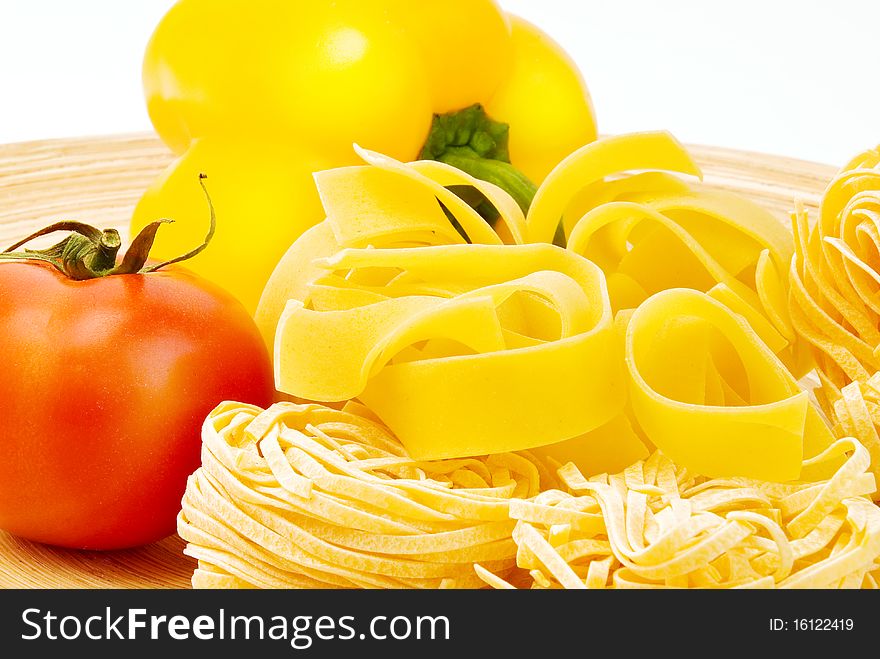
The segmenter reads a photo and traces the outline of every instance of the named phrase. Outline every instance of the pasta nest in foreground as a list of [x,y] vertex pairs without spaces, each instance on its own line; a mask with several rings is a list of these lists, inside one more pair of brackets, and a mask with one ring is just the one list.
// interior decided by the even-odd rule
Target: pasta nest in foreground
[[223,403],[210,414],[203,427],[202,466],[189,479],[178,521],[179,534],[190,543],[184,551],[200,561],[192,580],[195,587],[327,588],[415,588],[474,587],[482,585],[472,566],[477,561],[504,575],[514,569],[517,548],[511,536],[515,523],[508,514],[510,500],[532,497],[554,480],[528,453],[506,453],[488,457],[422,462],[407,458],[401,445],[385,427],[368,417],[367,411],[352,402],[342,411],[319,405],[277,404],[266,410],[238,403]]
[[828,481],[780,484],[746,479],[710,479],[689,473],[658,451],[619,474],[586,477],[571,463],[554,469],[527,451],[474,458],[421,461],[409,459],[399,441],[361,405],[352,401],[342,410],[311,404],[279,403],[266,410],[238,403],[223,403],[207,418],[203,430],[203,466],[190,477],[178,522],[179,533],[189,543],[185,551],[200,561],[192,579],[194,587],[325,588],[472,588],[481,586],[551,588],[773,587],[877,587],[880,574],[880,511],[865,495],[877,490],[868,452],[858,440],[842,439],[808,462],[835,461],[841,465]]
[[[511,514],[519,520],[513,534],[519,548],[516,564],[530,573],[532,588],[877,588],[880,575],[880,509],[864,496],[876,489],[867,451],[856,439],[841,439],[811,461],[831,460],[846,453],[850,455],[830,480],[812,483],[776,483],[741,478],[713,479],[695,476],[657,452],[617,474],[585,478],[571,462],[558,470],[567,491],[544,491],[531,502],[512,502]],[[514,586],[477,565],[477,569],[486,582],[498,589]]]

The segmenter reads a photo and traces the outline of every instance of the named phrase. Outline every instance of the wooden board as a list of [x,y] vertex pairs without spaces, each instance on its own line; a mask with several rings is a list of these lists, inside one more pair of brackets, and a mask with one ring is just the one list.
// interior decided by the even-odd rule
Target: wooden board
[[[0,146],[0,245],[5,246],[58,219],[74,219],[105,227],[118,227],[125,237],[129,215],[142,192],[173,157],[156,138],[148,135],[127,135],[89,139],[52,140]],[[117,552],[75,552],[37,545],[0,532],[0,587],[53,587],[186,588],[195,562],[182,555],[183,542],[177,536],[142,549]],[[704,171],[706,182],[715,187],[740,192],[786,218],[796,196],[814,209],[836,168],[787,158],[711,147],[693,146],[691,151]]]

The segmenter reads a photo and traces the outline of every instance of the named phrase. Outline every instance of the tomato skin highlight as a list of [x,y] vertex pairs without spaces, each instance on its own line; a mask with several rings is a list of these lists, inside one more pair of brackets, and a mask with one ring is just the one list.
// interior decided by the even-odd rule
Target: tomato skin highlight
[[265,406],[272,402],[274,391],[271,361],[258,331],[244,308],[228,293],[179,267],[144,275],[117,275],[84,281],[71,281],[49,265],[26,262],[0,263],[0,487],[0,529],[43,543],[82,549],[114,549],[141,545],[172,535],[187,477],[200,465],[200,428],[205,417],[221,400],[239,400]]

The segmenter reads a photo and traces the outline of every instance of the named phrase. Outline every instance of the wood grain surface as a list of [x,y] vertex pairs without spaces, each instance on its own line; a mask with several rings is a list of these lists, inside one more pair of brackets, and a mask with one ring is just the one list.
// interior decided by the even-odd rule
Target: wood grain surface
[[[58,140],[0,145],[0,246],[5,246],[54,221],[71,218],[103,227],[117,227],[126,236],[129,217],[141,193],[172,159],[170,152],[154,136],[138,134],[107,137]],[[0,588],[186,588],[195,562],[182,554],[183,542],[176,536],[141,549],[112,552],[76,552],[38,545],[0,532]],[[736,191],[766,206],[786,219],[796,196],[815,209],[824,188],[835,172],[835,167],[768,155],[695,145],[690,150],[704,172],[706,183],[714,187]]]

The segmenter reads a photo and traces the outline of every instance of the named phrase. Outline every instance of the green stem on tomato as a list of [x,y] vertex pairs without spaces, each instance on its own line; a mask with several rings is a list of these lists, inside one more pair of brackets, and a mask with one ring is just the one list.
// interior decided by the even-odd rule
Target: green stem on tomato
[[[516,202],[525,215],[528,211],[538,187],[524,174],[511,164],[508,147],[510,129],[508,124],[491,119],[479,103],[457,111],[435,115],[428,137],[419,155],[419,159],[439,161],[455,167],[478,179],[491,183],[505,190]],[[477,210],[492,227],[498,218],[498,211],[480,194],[461,195],[455,190],[464,200]],[[560,223],[553,244],[564,246],[565,242]]]
[[[0,253],[0,261],[38,261],[48,263],[71,279],[79,281],[120,274],[144,274],[156,271],[166,266],[192,258],[205,249],[213,237],[216,227],[215,211],[205,183],[206,175],[199,174],[199,183],[205,194],[210,213],[210,223],[208,232],[203,242],[191,251],[173,259],[150,266],[146,266],[159,227],[174,221],[169,219],[160,219],[145,226],[132,241],[121,262],[117,263],[117,257],[122,243],[118,231],[114,229],[101,230],[88,224],[72,221],[62,221],[46,227],[21,240]],[[70,231],[69,235],[51,247],[41,250],[31,250],[15,251],[32,240],[58,231]]]

